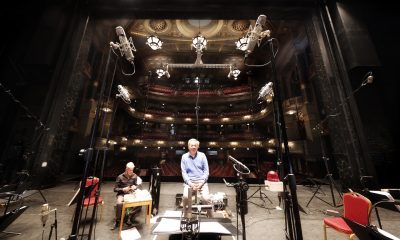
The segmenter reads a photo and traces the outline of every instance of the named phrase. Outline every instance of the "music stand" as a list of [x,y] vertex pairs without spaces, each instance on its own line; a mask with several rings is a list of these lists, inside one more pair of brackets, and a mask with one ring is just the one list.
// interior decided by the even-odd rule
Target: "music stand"
[[[9,234],[19,235],[22,233],[11,232],[3,231],[21,215],[28,207],[29,206],[23,206],[21,207],[16,209],[12,211],[8,212],[0,217],[0,229],[1,233],[5,233],[5,236]],[[1,236],[0,238],[2,238]]]
[[351,229],[356,236],[360,239],[367,240],[374,240],[376,239],[372,237],[369,230],[368,230],[366,226],[360,224],[350,220],[344,217],[342,217],[343,219]]
[[373,206],[370,210],[375,209],[375,211],[380,229],[383,229],[382,226],[378,210],[378,207],[384,208],[392,211],[399,212],[400,212],[400,205],[396,204],[394,199],[392,195],[388,192],[380,191],[368,191],[366,195],[370,200],[373,204]]
[[397,240],[398,238],[389,233],[377,228],[376,227],[371,225],[365,226],[350,220],[346,218],[342,217],[343,219],[351,229],[356,236],[360,239],[365,240]]

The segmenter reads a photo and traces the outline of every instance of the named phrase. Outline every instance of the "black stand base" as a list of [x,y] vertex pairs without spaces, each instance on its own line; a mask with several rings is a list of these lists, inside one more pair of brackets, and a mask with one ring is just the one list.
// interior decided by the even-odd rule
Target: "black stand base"
[[[269,197],[261,190],[261,186],[259,186],[257,190],[251,195],[247,198],[247,200],[248,202],[253,204],[259,207],[265,208],[268,209],[270,209],[266,207],[267,203],[266,202],[266,198],[272,205],[273,203]],[[248,200],[252,198],[260,198],[263,203],[262,205],[261,205],[250,201]],[[258,192],[259,194],[259,196],[255,196]]]
[[[333,189],[335,188],[337,192],[341,199],[343,199],[343,195],[339,189],[338,188],[332,177],[332,174],[327,174],[323,180],[313,179],[309,179],[318,186],[317,187],[314,192],[312,196],[309,200],[306,206],[307,208],[309,205],[314,197],[324,202],[333,207],[339,207],[343,205],[344,204],[337,204],[335,198],[334,192]],[[332,199],[332,203],[329,202],[317,196],[317,193],[320,191],[321,187],[323,184],[327,184],[330,186],[330,190]]]

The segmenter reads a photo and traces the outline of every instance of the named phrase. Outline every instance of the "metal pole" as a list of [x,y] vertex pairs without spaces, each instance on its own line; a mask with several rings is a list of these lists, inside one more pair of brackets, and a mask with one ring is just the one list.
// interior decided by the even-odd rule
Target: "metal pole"
[[102,80],[102,84],[97,104],[94,122],[92,128],[90,144],[88,148],[85,153],[85,167],[80,186],[80,190],[77,199],[77,203],[74,215],[74,219],[70,236],[69,235],[69,240],[73,240],[77,239],[77,233],[79,228],[81,213],[86,182],[86,179],[88,175],[89,165],[92,159],[93,154],[93,150],[95,143],[97,129],[100,116],[100,109],[106,85],[106,81],[108,73],[109,64],[110,62],[111,49],[110,47],[108,54],[107,60],[105,68],[105,72]]
[[[274,96],[273,100],[274,106],[276,110],[276,120],[277,129],[279,133],[277,137],[284,145],[284,150],[282,153],[282,146],[278,146],[278,152],[282,157],[283,168],[286,174],[287,172],[287,179],[283,182],[289,185],[290,195],[286,195],[289,199],[291,204],[285,204],[285,211],[289,211],[287,215],[290,236],[297,240],[303,240],[302,232],[296,188],[296,180],[293,172],[289,149],[287,136],[285,123],[282,106],[282,101],[280,91],[280,83],[277,78],[274,47],[272,43],[272,38],[268,35],[267,40],[269,46],[271,57],[271,62],[272,76]],[[293,225],[293,228],[289,227]]]

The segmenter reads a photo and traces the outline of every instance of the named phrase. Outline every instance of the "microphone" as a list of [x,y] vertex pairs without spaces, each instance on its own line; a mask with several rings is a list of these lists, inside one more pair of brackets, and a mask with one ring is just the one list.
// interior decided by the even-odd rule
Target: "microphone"
[[239,165],[245,172],[244,174],[246,174],[250,173],[250,169],[242,163],[236,159],[234,158],[230,155],[228,155],[228,159],[230,159],[235,165]]
[[363,79],[364,79],[361,85],[362,86],[364,86],[368,84],[372,84],[374,79],[373,73],[370,71],[371,72],[367,72]]
[[119,94],[116,95],[116,97],[121,97],[125,103],[129,104],[131,103],[130,96],[130,95],[127,89],[121,85],[118,85],[117,87]]
[[260,89],[258,98],[257,99],[257,100],[261,99],[265,99],[267,102],[271,102],[274,95],[273,88],[273,83],[271,82],[269,82],[266,84]]
[[258,44],[262,37],[261,35],[262,29],[266,22],[266,16],[264,15],[260,15],[257,19],[256,23],[253,29],[252,29],[250,25],[248,36],[248,41],[247,48],[245,48],[246,55],[250,54],[254,49],[256,44]]
[[41,219],[43,226],[44,227],[48,219],[49,215],[49,204],[47,203],[45,204],[43,204],[41,208]]
[[136,50],[131,37],[129,38],[129,42],[128,40],[125,33],[124,29],[120,26],[116,27],[116,33],[119,38],[120,43],[119,44],[117,43],[110,42],[110,46],[115,49],[119,49],[122,57],[124,55],[128,62],[133,62],[134,58],[133,51],[137,51]]

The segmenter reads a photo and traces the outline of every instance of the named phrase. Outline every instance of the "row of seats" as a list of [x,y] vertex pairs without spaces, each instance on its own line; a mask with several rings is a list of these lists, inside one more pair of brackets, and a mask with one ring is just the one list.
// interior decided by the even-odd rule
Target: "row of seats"
[[[251,89],[246,85],[242,86],[240,86],[225,88],[222,89],[222,92],[220,89],[210,90],[201,90],[200,88],[199,94],[202,96],[214,96],[227,95],[241,93],[249,93]],[[150,92],[160,93],[170,95],[192,96],[194,96],[198,94],[198,90],[176,90],[170,87],[159,85],[152,85],[148,88]]]

